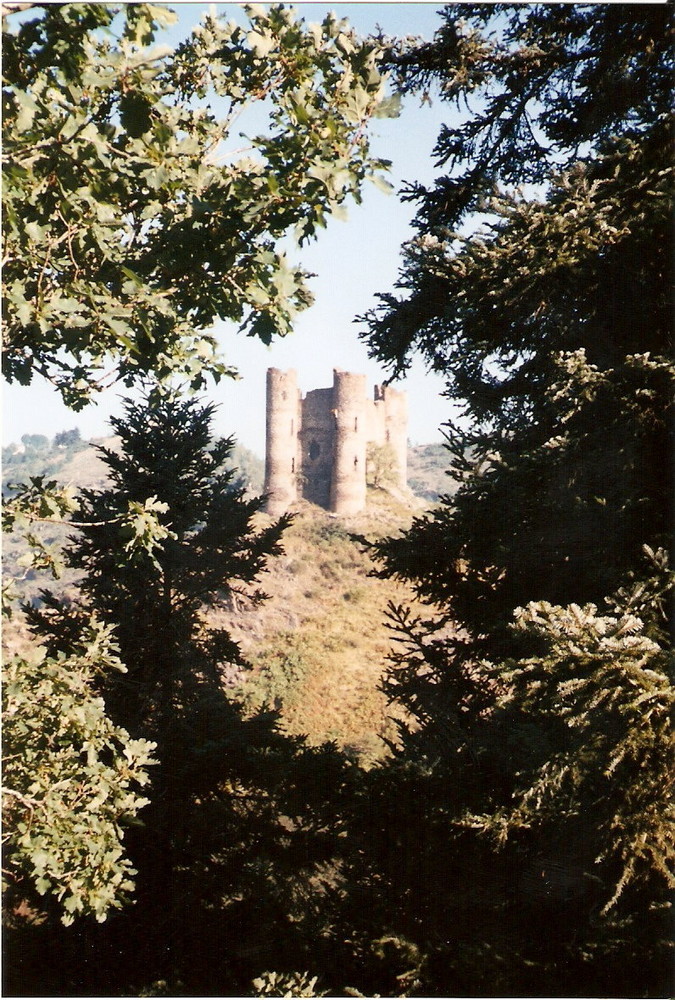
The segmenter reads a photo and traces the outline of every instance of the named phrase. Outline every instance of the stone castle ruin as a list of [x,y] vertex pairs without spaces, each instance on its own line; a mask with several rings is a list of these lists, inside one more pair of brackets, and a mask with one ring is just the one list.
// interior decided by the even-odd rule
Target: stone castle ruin
[[363,509],[366,502],[366,470],[368,445],[389,446],[396,468],[397,483],[405,489],[407,473],[407,401],[405,393],[386,386],[375,386],[374,400],[366,399],[366,379],[364,375],[334,370],[333,387],[311,390],[303,397],[297,386],[296,372],[269,368],[267,374],[267,404],[265,490],[268,512],[277,517],[302,497],[339,515],[351,515]]

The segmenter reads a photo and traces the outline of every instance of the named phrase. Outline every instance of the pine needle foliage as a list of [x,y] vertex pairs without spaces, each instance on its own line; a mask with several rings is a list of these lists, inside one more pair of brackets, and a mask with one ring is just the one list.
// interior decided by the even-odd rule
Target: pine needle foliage
[[[234,443],[229,438],[212,442],[210,429],[215,407],[161,392],[140,402],[126,402],[125,415],[112,421],[121,449],[98,448],[109,470],[110,486],[103,490],[83,490],[80,500],[79,533],[73,536],[66,552],[69,565],[82,573],[80,588],[88,603],[115,628],[121,659],[129,666],[122,682],[114,681],[107,695],[113,713],[135,731],[166,718],[184,701],[192,673],[207,670],[216,678],[221,665],[242,662],[241,654],[226,630],[209,628],[203,611],[257,578],[269,556],[276,551],[287,517],[256,532],[251,524],[262,500],[245,497],[243,488],[234,484],[235,474],[228,460]],[[131,504],[145,510],[149,503],[153,508],[148,530],[156,518],[164,534],[160,540],[154,528],[146,546],[129,547],[130,528],[119,519]],[[49,598],[43,610],[28,609],[29,620],[39,632],[64,635],[65,623],[73,613]],[[248,599],[261,600],[263,593],[247,588]]]
[[[386,294],[364,320],[371,354],[398,374],[417,352],[446,379],[446,393],[463,415],[446,429],[456,491],[401,538],[381,543],[382,573],[408,581],[431,607],[426,620],[391,609],[398,649],[384,685],[391,699],[402,702],[414,721],[401,729],[393,760],[373,782],[373,802],[399,828],[393,858],[378,837],[353,867],[358,893],[383,886],[378,920],[421,945],[429,994],[661,995],[669,980],[669,894],[672,890],[672,744],[668,721],[673,696],[667,548],[672,530],[673,386],[670,300],[672,191],[669,114],[672,66],[668,11],[604,5],[462,5],[446,8],[433,42],[392,49],[391,60],[403,88],[476,110],[441,130],[435,152],[442,175],[433,186],[409,185],[405,195],[417,203],[417,236],[406,245],[396,294]],[[439,899],[435,890],[442,877],[449,890]]]
[[606,897],[600,914],[609,912],[629,886],[657,885],[660,875],[666,888],[675,888],[675,854],[671,717],[675,695],[672,654],[647,636],[642,620],[627,610],[617,615],[599,615],[595,605],[559,607],[534,601],[525,609],[516,610],[516,628],[545,641],[546,654],[491,668],[508,689],[499,706],[509,714],[518,712],[537,720],[537,725],[564,723],[560,745],[539,765],[532,757],[520,768],[509,808],[486,819],[486,830],[493,832],[498,841],[514,831],[581,822],[587,809],[593,809],[593,826],[583,847],[586,858],[597,852],[588,875],[602,880]]

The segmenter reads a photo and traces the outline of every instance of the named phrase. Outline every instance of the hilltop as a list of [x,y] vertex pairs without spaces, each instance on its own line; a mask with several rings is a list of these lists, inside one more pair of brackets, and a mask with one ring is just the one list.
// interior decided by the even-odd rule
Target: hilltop
[[[108,469],[100,454],[101,447],[114,451],[119,448],[119,439],[113,436],[84,442],[81,438],[78,429],[58,433],[51,442],[45,435],[24,434],[19,445],[13,444],[2,448],[2,496],[11,493],[13,484],[28,482],[30,477],[43,476],[47,480],[56,480],[61,486],[71,486],[77,491],[86,489],[101,490],[109,483]],[[22,592],[28,599],[36,599],[40,588],[47,587],[60,593],[74,585],[77,575],[66,569],[59,581],[54,581],[31,570],[22,570],[19,561],[23,553],[23,543],[10,533],[3,536],[3,570],[5,577],[20,577],[22,581]],[[237,470],[235,481],[254,495],[262,491],[264,464],[257,456],[241,446],[235,444],[231,457],[231,466]],[[43,526],[40,535],[48,543],[65,542],[69,529],[56,525]]]
[[[377,688],[392,645],[385,618],[388,603],[412,603],[414,597],[407,587],[369,575],[374,567],[370,554],[355,536],[373,539],[405,530],[426,504],[410,492],[369,487],[366,510],[350,518],[339,518],[306,501],[299,501],[292,524],[283,537],[283,554],[271,561],[259,584],[269,599],[258,604],[244,596],[224,597],[221,607],[209,611],[210,622],[228,628],[251,664],[248,671],[223,664],[223,683],[252,711],[265,706],[279,710],[281,724],[289,733],[306,735],[313,744],[332,739],[367,761],[383,754],[384,739],[396,736],[384,695]],[[42,473],[79,488],[103,488],[108,472],[94,445],[117,448],[115,437],[87,444],[74,438],[64,447],[24,439],[22,451],[4,450],[3,486],[24,476]],[[29,598],[36,599],[41,586],[75,594],[77,577],[67,570],[59,581],[50,581],[29,571],[20,587]],[[262,483],[262,462],[241,448],[234,456],[240,467],[240,481],[254,492]],[[21,541],[10,536],[5,543],[5,570],[15,574],[21,553]],[[48,527],[49,541],[65,541],[67,528]],[[7,639],[16,641],[21,633],[20,620],[8,631]],[[268,516],[260,513],[260,523],[270,522]]]
[[407,472],[408,486],[414,495],[426,501],[437,502],[441,496],[452,494],[457,490],[457,484],[447,473],[447,469],[450,462],[450,456],[446,445],[442,443],[433,443],[424,445],[410,445],[408,449],[407,464]]
[[[46,436],[37,434],[24,434],[19,444],[11,444],[2,448],[2,483],[4,492],[11,481],[26,481],[31,475],[44,475],[64,483],[71,483],[79,488],[99,488],[107,481],[106,468],[97,451],[99,446],[115,449],[118,440],[114,437],[99,438],[88,442],[81,439],[78,428],[58,433],[51,442]],[[409,445],[407,454],[408,474],[408,487],[414,495],[425,501],[436,502],[441,495],[453,492],[454,483],[446,474],[449,456],[444,443]],[[261,494],[264,481],[264,461],[248,449],[235,442],[232,454],[232,465],[237,469],[241,480],[252,494]]]
[[241,600],[211,616],[219,624],[225,625],[241,645],[252,666],[249,676],[231,675],[228,682],[240,692],[250,710],[267,705],[280,711],[284,728],[290,733],[306,735],[313,744],[332,739],[365,759],[380,756],[384,749],[383,738],[394,738],[396,732],[386,701],[378,687],[392,642],[385,618],[388,603],[415,603],[409,587],[369,575],[375,566],[369,553],[355,536],[372,539],[405,530],[420,507],[408,498],[396,497],[382,489],[369,488],[366,510],[350,518],[338,518],[305,501],[298,504],[293,523],[283,537],[284,554],[273,560],[260,582],[269,599],[258,607]]
[[[108,482],[107,467],[99,453],[100,447],[115,450],[119,447],[119,440],[113,436],[86,441],[82,441],[76,428],[56,435],[52,441],[42,435],[23,435],[20,444],[12,444],[2,449],[2,482],[3,493],[11,482],[25,482],[31,476],[40,475],[57,479],[60,484],[71,484],[79,489],[87,488],[100,489]],[[235,443],[231,457],[231,465],[238,470],[238,477],[253,493],[262,491],[265,464],[249,450]]]

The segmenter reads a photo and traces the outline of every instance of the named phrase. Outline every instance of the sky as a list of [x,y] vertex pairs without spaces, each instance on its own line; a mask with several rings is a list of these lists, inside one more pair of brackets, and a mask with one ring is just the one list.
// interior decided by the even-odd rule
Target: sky
[[[367,346],[357,337],[362,327],[353,320],[375,305],[377,293],[392,291],[400,269],[400,245],[413,234],[410,224],[415,207],[368,184],[361,205],[350,204],[347,221],[332,220],[314,243],[291,251],[290,259],[316,275],[309,283],[315,297],[314,305],[299,315],[293,333],[268,347],[238,333],[235,325],[219,323],[214,328],[225,361],[239,369],[240,380],[225,379],[201,395],[218,404],[213,431],[220,435],[233,434],[240,443],[262,457],[265,449],[265,380],[267,367],[295,368],[302,392],[331,385],[333,367],[366,374],[370,391],[388,375],[368,357]],[[24,433],[53,435],[76,426],[86,440],[110,435],[109,417],[122,413],[121,398],[127,390],[114,386],[99,395],[98,402],[77,413],[67,409],[50,386],[36,378],[30,387],[3,386],[2,445],[18,442]],[[435,175],[432,152],[441,124],[449,118],[450,108],[437,100],[422,105],[417,96],[405,100],[399,119],[377,119],[372,126],[372,153],[393,161],[389,179],[397,192],[404,181],[431,182]],[[385,3],[293,3],[306,22],[320,21],[330,10],[348,19],[362,35],[374,31],[379,25],[388,35],[418,35],[430,40],[440,23],[440,3],[389,2]],[[419,359],[406,379],[396,383],[409,394],[409,438],[413,444],[431,443],[442,438],[440,427],[452,414],[450,403],[441,397],[443,385],[439,377],[428,373]],[[178,23],[170,32],[169,42],[176,44],[211,7],[240,19],[242,12],[230,4],[177,3]]]

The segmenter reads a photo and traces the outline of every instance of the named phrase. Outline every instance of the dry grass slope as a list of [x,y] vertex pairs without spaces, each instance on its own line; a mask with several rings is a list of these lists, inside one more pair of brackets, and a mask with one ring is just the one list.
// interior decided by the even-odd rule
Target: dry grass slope
[[[404,530],[425,503],[406,491],[395,494],[369,487],[367,510],[353,517],[340,519],[305,501],[299,503],[295,521],[284,537],[284,553],[271,563],[260,584],[270,599],[258,606],[244,599],[224,599],[220,608],[208,612],[213,624],[226,626],[241,645],[253,668],[245,675],[224,669],[224,679],[237,685],[250,710],[266,705],[280,709],[282,724],[289,733],[307,735],[312,744],[332,739],[368,762],[385,752],[383,737],[393,738],[396,732],[386,701],[378,687],[392,643],[385,621],[388,601],[414,603],[412,594],[404,586],[371,577],[372,558],[352,536],[356,534],[372,539]],[[107,480],[105,465],[93,448],[87,446],[73,455],[64,455],[53,477],[77,487],[104,488]],[[68,570],[58,582],[20,569],[16,563],[23,550],[21,540],[8,536],[4,543],[5,573],[22,577],[18,588],[26,597],[37,598],[40,587],[48,586],[59,592],[76,593],[76,575]],[[5,642],[11,648],[21,647],[27,639],[19,613],[5,629]],[[52,541],[65,541],[68,530],[48,525],[47,537]],[[98,443],[116,449],[118,440],[110,438]]]
[[279,709],[283,726],[289,733],[306,735],[313,744],[332,739],[367,762],[381,756],[386,748],[382,737],[394,738],[396,730],[379,683],[393,642],[385,622],[388,601],[414,603],[413,595],[405,586],[371,577],[372,558],[352,536],[357,533],[370,539],[398,532],[409,525],[416,507],[409,498],[395,498],[383,490],[369,489],[367,509],[360,515],[339,519],[308,503],[298,504],[296,519],[284,537],[284,554],[273,562],[261,583],[270,600],[256,607],[239,601],[235,607],[216,613],[219,624],[227,626],[240,643],[253,668],[242,686],[243,696],[251,709],[267,705]]

